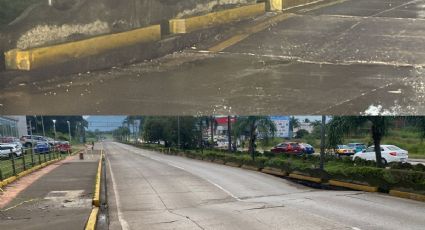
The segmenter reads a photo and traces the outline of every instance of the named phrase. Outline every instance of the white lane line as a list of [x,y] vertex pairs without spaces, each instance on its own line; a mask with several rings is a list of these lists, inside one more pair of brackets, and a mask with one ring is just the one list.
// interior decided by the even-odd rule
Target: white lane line
[[122,228],[122,230],[128,230],[130,229],[128,224],[124,218],[123,219],[123,215],[120,209],[121,203],[119,199],[119,196],[115,181],[115,177],[114,176],[109,158],[106,158],[108,162],[110,172],[111,176],[112,183],[115,196],[116,203],[118,215],[118,219]]
[[242,200],[238,197],[232,194],[232,193],[225,189],[221,186],[213,182],[208,179],[204,178],[207,181],[223,191],[229,195],[233,198],[237,200],[237,201],[241,201]]
[[361,230],[361,229],[356,227],[352,227],[353,230]]

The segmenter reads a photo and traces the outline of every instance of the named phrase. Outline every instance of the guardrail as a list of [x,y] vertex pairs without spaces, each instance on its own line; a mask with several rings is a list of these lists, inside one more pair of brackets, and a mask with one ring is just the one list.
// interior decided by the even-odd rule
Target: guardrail
[[64,153],[64,152],[61,153],[58,148],[52,147],[47,150],[46,149],[28,148],[23,148],[21,154],[17,155],[11,151],[8,157],[0,158],[0,181],[4,181],[21,173],[36,167],[45,166],[47,162],[55,160],[60,159],[71,154],[70,150]]

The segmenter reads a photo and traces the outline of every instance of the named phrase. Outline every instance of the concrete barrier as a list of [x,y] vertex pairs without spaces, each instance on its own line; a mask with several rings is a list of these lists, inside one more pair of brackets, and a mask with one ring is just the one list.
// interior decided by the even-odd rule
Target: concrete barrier
[[242,165],[241,168],[254,171],[259,171],[260,169],[258,167],[247,165]]
[[332,185],[347,188],[355,190],[357,190],[369,192],[378,192],[378,187],[369,186],[365,185],[361,185],[352,183],[345,182],[334,180],[329,180],[329,184]]
[[95,37],[79,41],[45,47],[22,50],[17,49],[11,50],[5,53],[5,58],[6,68],[12,70],[30,70],[48,66],[55,64],[63,63],[77,59],[100,54],[123,47],[131,46],[137,44],[146,43],[160,40],[161,36],[161,30],[160,25],[155,25],[126,32]]
[[269,167],[267,167],[261,170],[264,173],[273,175],[278,176],[287,176],[288,174],[284,171],[282,170]]
[[300,180],[308,181],[317,183],[321,183],[322,181],[322,179],[320,178],[313,177],[297,174],[292,173],[288,175],[290,176],[288,177]]
[[405,192],[396,190],[390,190],[389,193],[391,196],[395,196],[397,197],[410,199],[420,201],[425,202],[425,195],[418,194],[414,193]]
[[207,14],[205,15],[187,18],[177,19],[173,19],[169,21],[169,30],[171,34],[180,34],[189,33],[198,30],[204,29],[215,26],[235,21],[252,17],[265,13],[266,9],[266,3],[259,3],[251,5],[245,6],[232,9],[224,10]]
[[269,0],[270,10],[273,11],[282,11],[282,10],[291,8],[304,5],[322,1],[323,0]]
[[241,165],[233,162],[226,162],[225,165],[235,167],[239,167],[237,168],[241,167]]

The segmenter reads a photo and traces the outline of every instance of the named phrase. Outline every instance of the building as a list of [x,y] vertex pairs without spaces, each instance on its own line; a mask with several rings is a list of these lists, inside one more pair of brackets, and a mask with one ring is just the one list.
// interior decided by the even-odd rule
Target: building
[[310,123],[302,122],[301,121],[299,125],[301,125],[297,128],[294,128],[294,133],[295,133],[300,130],[305,130],[309,133],[312,133],[314,128],[314,126]]
[[271,120],[275,123],[276,127],[276,130],[275,137],[286,138],[290,137],[289,136],[290,131],[289,130],[290,118],[287,116],[270,116]]
[[6,137],[11,136],[16,137],[20,137],[24,135],[27,135],[27,123],[26,116],[0,116],[0,136]]

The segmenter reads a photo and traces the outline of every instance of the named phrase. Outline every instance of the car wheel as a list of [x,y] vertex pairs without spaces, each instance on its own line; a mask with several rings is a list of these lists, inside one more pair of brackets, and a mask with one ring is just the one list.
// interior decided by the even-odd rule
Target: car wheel
[[382,165],[385,165],[383,166],[387,165],[387,160],[385,158],[381,158],[381,161]]

